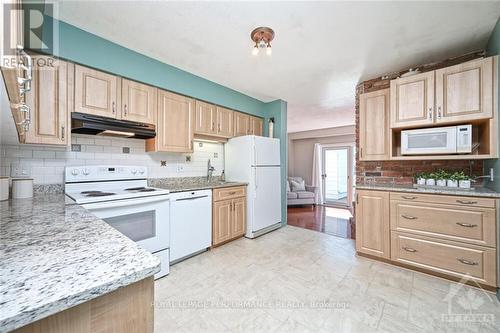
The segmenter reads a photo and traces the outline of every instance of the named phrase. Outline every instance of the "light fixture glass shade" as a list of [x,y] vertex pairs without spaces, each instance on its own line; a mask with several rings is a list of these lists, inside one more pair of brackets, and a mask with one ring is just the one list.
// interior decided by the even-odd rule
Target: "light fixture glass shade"
[[256,56],[257,54],[258,56],[259,50],[259,49],[257,45],[255,45],[252,50],[252,55]]
[[270,44],[268,44],[266,48],[266,53],[268,56],[272,55],[272,49]]

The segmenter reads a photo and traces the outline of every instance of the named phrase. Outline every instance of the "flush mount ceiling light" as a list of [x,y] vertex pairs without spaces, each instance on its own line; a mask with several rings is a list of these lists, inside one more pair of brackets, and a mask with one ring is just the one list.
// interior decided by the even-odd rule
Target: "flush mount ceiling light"
[[260,48],[266,49],[266,55],[271,55],[272,53],[271,43],[270,43],[273,39],[275,35],[274,31],[268,27],[258,27],[251,32],[251,40],[255,43],[252,52],[253,55],[258,55]]

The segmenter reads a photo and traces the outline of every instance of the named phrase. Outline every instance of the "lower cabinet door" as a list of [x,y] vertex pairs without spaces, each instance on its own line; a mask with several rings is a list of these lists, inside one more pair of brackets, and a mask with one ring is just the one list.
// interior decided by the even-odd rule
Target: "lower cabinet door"
[[223,242],[230,240],[232,237],[231,231],[232,219],[232,200],[224,200],[224,201],[213,202],[213,230],[212,245],[217,245]]
[[241,236],[245,234],[246,230],[246,197],[242,197],[238,198],[232,200],[233,219],[232,224],[232,229],[231,233],[233,238]]
[[394,261],[452,276],[482,283],[487,285],[496,286],[496,252],[494,248],[483,247],[445,240],[396,232],[393,231],[391,237],[391,259]]
[[357,219],[356,226],[356,251],[362,253],[370,255],[389,259],[390,255],[390,247],[389,196],[389,192],[377,191],[370,191],[360,190],[357,192],[356,209],[356,215]]

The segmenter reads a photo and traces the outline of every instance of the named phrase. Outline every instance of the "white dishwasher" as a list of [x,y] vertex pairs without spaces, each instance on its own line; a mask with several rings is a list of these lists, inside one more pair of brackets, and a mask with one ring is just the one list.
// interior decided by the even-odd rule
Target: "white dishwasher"
[[171,215],[170,222],[170,263],[174,263],[186,258],[204,251],[211,246],[212,240],[212,190],[201,190],[199,191],[191,191],[175,193],[170,194]]

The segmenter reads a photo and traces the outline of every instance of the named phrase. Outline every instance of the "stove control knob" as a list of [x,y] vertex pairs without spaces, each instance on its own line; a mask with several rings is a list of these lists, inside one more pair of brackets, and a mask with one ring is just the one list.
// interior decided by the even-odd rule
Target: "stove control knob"
[[71,173],[73,176],[77,176],[79,174],[79,170],[77,169],[73,169],[71,172]]
[[90,170],[86,168],[83,170],[83,174],[85,175],[89,175],[90,174]]
[[137,170],[136,169],[132,169],[131,172],[131,173],[135,175],[137,172]]

